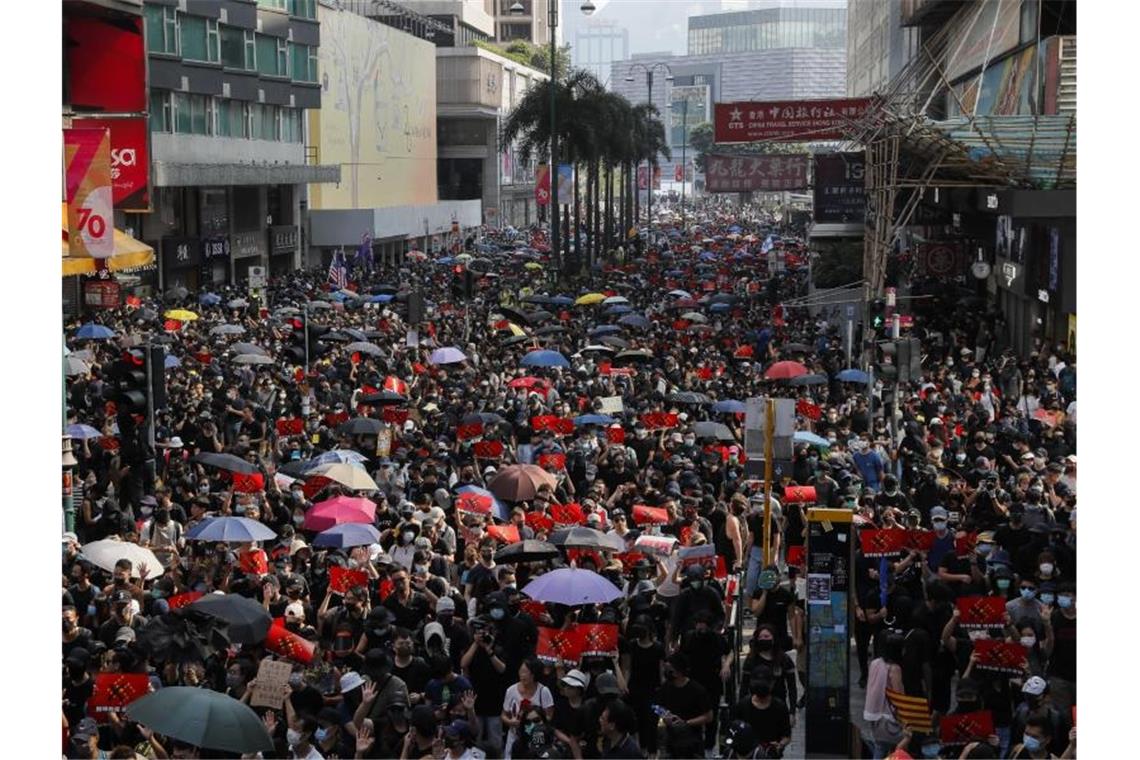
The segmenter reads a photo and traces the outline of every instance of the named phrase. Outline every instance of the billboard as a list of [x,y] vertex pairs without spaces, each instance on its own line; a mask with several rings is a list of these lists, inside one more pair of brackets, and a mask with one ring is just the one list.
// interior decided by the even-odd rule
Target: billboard
[[865,155],[861,152],[819,154],[814,157],[813,220],[818,223],[837,223],[864,222],[866,212],[865,173]]
[[64,49],[66,57],[65,86],[65,102],[75,112],[114,113],[139,113],[147,111],[146,64],[142,16],[115,15],[106,17],[68,12],[64,18]]
[[786,141],[801,142],[846,139],[845,128],[849,123],[862,118],[871,102],[871,98],[803,100],[795,101],[742,101],[714,104],[715,143],[732,143],[762,141]]
[[684,144],[687,136],[698,125],[708,121],[710,98],[708,85],[676,86],[670,89],[669,97],[670,109],[670,144],[676,152]]
[[783,191],[800,189],[808,187],[808,157],[804,155],[779,155],[733,156],[711,155],[707,157],[706,180],[706,189],[711,192]]
[[112,257],[114,251],[113,222],[109,132],[105,129],[66,129],[64,133],[69,252],[71,256],[103,259]]
[[311,137],[319,147],[320,163],[342,165],[341,183],[310,186],[311,209],[364,209],[433,204],[437,201],[436,144],[435,49],[432,44],[365,17],[320,4],[321,44],[319,48],[322,94],[320,109],[309,111]]
[[113,201],[117,209],[130,212],[146,212],[151,210],[149,190],[149,130],[146,116],[130,116],[117,118],[72,118],[72,125],[77,128],[91,128],[108,129],[110,133],[110,152]]
[[[950,29],[949,39],[953,41],[947,51],[945,66],[947,80],[952,82],[1000,56],[1018,45],[1021,21],[1021,0],[987,0],[986,2],[966,4],[946,24]],[[1035,27],[1030,37],[1037,37]]]

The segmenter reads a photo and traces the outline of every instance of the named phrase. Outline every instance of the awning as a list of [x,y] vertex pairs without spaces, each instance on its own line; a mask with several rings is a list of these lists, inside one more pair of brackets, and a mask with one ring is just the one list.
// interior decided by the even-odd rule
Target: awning
[[[115,228],[113,232],[114,246],[114,253],[107,261],[107,268],[112,271],[123,271],[153,266],[155,261],[154,249]],[[62,276],[71,276],[83,274],[94,274],[96,270],[96,260],[92,258],[70,256],[67,214],[67,207],[65,202],[62,206]]]

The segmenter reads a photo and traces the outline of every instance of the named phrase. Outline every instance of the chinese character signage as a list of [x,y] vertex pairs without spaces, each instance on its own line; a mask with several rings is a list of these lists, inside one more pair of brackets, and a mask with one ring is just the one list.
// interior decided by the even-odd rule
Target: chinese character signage
[[746,101],[715,104],[715,143],[734,143],[760,141],[781,141],[804,142],[845,139],[847,125],[862,118],[870,104],[869,98],[800,101],[774,101],[764,102]]
[[773,155],[739,156],[724,156],[712,155],[707,158],[706,187],[709,192],[783,191],[806,188],[808,184],[808,157],[804,155],[777,156]]
[[814,156],[814,187],[813,220],[818,223],[840,223],[851,222],[860,223],[864,221],[866,209],[864,170],[864,154],[860,152],[847,153],[822,154]]

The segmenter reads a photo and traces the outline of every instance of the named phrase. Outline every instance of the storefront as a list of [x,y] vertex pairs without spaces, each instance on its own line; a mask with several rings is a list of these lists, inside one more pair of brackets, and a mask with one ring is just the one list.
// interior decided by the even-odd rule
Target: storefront
[[202,263],[201,282],[205,285],[221,286],[227,284],[230,271],[230,242],[228,234],[202,240]]
[[201,251],[201,239],[190,237],[166,237],[161,240],[162,261],[161,284],[164,291],[180,286],[193,292],[198,289],[200,281]]
[[269,273],[272,278],[288,274],[297,268],[296,255],[299,248],[300,238],[300,232],[298,227],[293,225],[277,225],[270,228],[270,233],[271,248],[269,262]]
[[266,254],[266,234],[260,231],[234,233],[231,237],[230,251],[233,264],[233,280],[234,284],[240,284],[248,280],[248,271],[250,266],[263,266]]

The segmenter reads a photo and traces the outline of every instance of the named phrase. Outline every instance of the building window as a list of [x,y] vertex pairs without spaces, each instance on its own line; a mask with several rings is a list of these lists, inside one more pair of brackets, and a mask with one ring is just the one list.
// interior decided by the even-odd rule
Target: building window
[[301,18],[310,19],[316,19],[316,0],[289,0],[288,4],[290,15]]
[[285,142],[298,143],[302,142],[303,135],[302,135],[301,112],[299,109],[287,108],[279,108],[281,123],[281,140]]
[[194,61],[216,62],[220,61],[219,40],[217,22],[211,19],[181,14],[179,18],[181,53],[184,59]]
[[277,63],[279,75],[286,77],[290,76],[290,64],[288,48],[288,44],[286,40],[281,38],[277,38]]
[[289,47],[291,51],[292,65],[292,77],[295,81],[308,82],[318,82],[317,69],[317,48],[309,46],[289,43]]
[[207,96],[176,92],[172,93],[174,133],[181,134],[209,135],[213,133],[213,106],[210,102],[211,98]]
[[172,94],[173,106],[174,133],[187,134],[191,133],[191,117],[190,94],[177,92]]
[[228,99],[218,99],[217,104],[217,134],[224,137],[239,138],[248,138],[246,115],[246,104],[240,101]]
[[221,61],[226,67],[248,71],[254,71],[256,67],[256,49],[253,32],[235,27],[225,25],[221,25],[220,32]]
[[277,119],[274,106],[260,104],[250,104],[251,116],[251,137],[255,139],[273,141],[277,139]]
[[281,56],[278,55],[279,44],[284,47],[285,41],[268,35],[256,34],[256,70],[261,74],[269,76],[285,76],[287,72],[287,65],[282,65]]
[[279,10],[286,10],[287,6],[287,0],[257,0],[257,5],[260,7]]
[[154,90],[150,94],[149,104],[150,116],[150,128],[152,132],[169,133],[173,130],[170,91]]
[[144,8],[146,23],[148,50],[152,52],[174,55],[178,55],[178,18],[174,8],[162,6],[145,5]]

